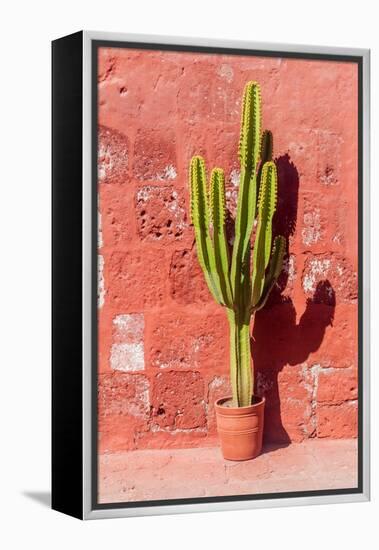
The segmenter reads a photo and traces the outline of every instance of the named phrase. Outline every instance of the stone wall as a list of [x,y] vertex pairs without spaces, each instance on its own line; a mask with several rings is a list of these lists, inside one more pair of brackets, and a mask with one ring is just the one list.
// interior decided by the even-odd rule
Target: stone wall
[[289,253],[282,276],[265,309],[257,315],[252,331],[252,353],[255,367],[257,393],[266,395],[265,439],[271,441],[299,441],[311,437],[335,438],[356,437],[357,428],[357,72],[354,64],[336,62],[114,49],[100,49],[98,70],[99,112],[99,264],[98,308],[99,316],[99,437],[101,453],[128,449],[214,445],[216,436],[213,400],[229,392],[228,371],[229,342],[225,312],[213,302],[199,269],[188,212],[188,164],[192,154],[204,154],[208,167],[221,166],[226,172],[228,208],[234,215],[239,173],[237,154],[242,89],[248,80],[256,80],[262,85],[263,125],[274,132],[274,151],[279,173],[279,203],[274,228],[289,238]]

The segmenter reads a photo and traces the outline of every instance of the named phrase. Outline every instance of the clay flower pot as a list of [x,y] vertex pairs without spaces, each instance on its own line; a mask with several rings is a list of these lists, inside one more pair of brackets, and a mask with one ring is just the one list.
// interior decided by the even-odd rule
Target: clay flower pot
[[233,399],[230,397],[225,397],[217,400],[215,404],[217,427],[220,440],[223,457],[228,460],[238,461],[249,460],[259,455],[261,451],[263,431],[265,398],[253,396],[252,405],[243,407],[233,407],[227,404]]

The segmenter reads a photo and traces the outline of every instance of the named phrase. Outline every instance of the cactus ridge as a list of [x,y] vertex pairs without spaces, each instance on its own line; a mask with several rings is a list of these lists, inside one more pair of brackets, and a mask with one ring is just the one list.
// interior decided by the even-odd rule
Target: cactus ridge
[[210,199],[210,219],[213,224],[225,224],[226,218],[226,211],[225,188],[225,179],[223,170],[219,168],[214,168],[211,173],[210,184],[210,189],[209,193]]
[[268,161],[263,165],[260,189],[258,200],[258,215],[261,217],[272,217],[276,209],[277,197],[277,172],[275,163],[272,161]]
[[192,223],[196,226],[202,226],[206,227],[208,223],[208,215],[205,192],[206,186],[206,179],[205,162],[203,158],[199,156],[194,156],[191,161],[190,174],[191,200],[191,217]]
[[210,182],[210,195],[212,196],[211,207],[211,217],[213,225],[213,239],[215,263],[219,279],[220,289],[223,301],[229,308],[233,308],[233,302],[229,271],[229,251],[226,236],[225,224],[226,218],[225,184],[224,173],[222,169],[216,168],[212,170]]
[[247,169],[256,169],[256,164],[259,158],[260,140],[261,112],[261,93],[259,83],[252,81],[246,84],[243,97],[241,120],[241,126],[239,144],[239,156],[241,165]]
[[231,281],[233,294],[236,307],[246,310],[250,301],[250,240],[254,222],[256,208],[257,186],[257,170],[259,161],[261,124],[261,102],[260,87],[258,83],[251,81],[246,84],[243,97],[239,149],[239,156],[241,164],[241,172],[235,224],[235,240],[233,248],[231,267]]
[[[261,134],[261,95],[259,83],[253,81],[246,83],[243,96],[238,153],[241,166],[241,171],[235,223],[235,237],[231,255],[225,229],[226,217],[225,178],[222,168],[214,168],[211,172],[208,189],[204,158],[198,156],[192,157],[190,169],[191,217],[194,228],[198,258],[210,291],[217,302],[225,307],[230,329],[230,373],[233,401],[236,406],[246,406],[250,404],[254,386],[250,349],[250,321],[253,314],[264,306],[281,272],[287,242],[283,236],[272,237],[272,223],[277,204],[278,181],[276,164],[273,159],[273,138],[271,130],[264,130]],[[251,253],[251,241],[255,219],[256,223],[253,251]]]
[[254,245],[253,262],[255,268],[252,279],[252,305],[254,306],[258,303],[262,293],[265,280],[265,272],[270,258],[272,239],[272,219],[276,208],[277,196],[277,175],[275,163],[272,160],[263,165],[258,204],[258,223]]
[[217,272],[212,241],[209,228],[209,209],[207,196],[206,173],[204,158],[196,156],[191,159],[190,174],[191,206],[191,218],[195,231],[195,237],[197,245],[197,253],[200,265],[202,269],[209,289],[218,304],[225,305],[222,299],[219,282],[219,277]]

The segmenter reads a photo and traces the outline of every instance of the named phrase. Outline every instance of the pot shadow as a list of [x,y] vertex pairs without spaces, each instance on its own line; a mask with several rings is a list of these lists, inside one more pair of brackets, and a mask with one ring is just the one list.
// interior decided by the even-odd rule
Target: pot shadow
[[302,363],[320,347],[327,327],[333,323],[335,304],[335,292],[328,280],[320,281],[315,290],[313,297],[307,299],[305,310],[298,322],[295,307],[290,297],[283,295],[290,282],[291,266],[289,251],[291,237],[295,234],[297,219],[299,179],[298,171],[287,153],[276,159],[279,183],[277,208],[273,221],[273,235],[283,235],[287,241],[287,250],[285,266],[274,289],[271,293],[265,307],[255,315],[251,343],[251,350],[256,378],[257,394],[266,397],[264,440],[267,452],[290,444],[291,440],[282,422],[280,393],[278,383],[278,376],[285,365],[295,366]]

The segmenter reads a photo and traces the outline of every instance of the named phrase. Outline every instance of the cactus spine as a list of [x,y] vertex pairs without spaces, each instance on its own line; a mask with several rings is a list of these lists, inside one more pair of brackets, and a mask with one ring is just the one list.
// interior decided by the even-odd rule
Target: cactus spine
[[[251,398],[254,393],[254,379],[251,362],[250,343],[250,321],[255,312],[263,307],[281,271],[286,245],[285,237],[279,236],[272,240],[272,223],[277,201],[277,172],[275,163],[272,159],[273,144],[272,133],[266,130],[261,134],[261,97],[259,83],[249,81],[244,88],[239,146],[239,156],[241,169],[233,248],[230,255],[225,228],[226,212],[224,171],[218,167],[212,170],[208,189],[205,163],[202,157],[194,156],[191,161],[190,170],[191,216],[194,227],[198,259],[210,291],[216,302],[225,307],[230,328],[230,371],[234,406],[246,406],[251,404]],[[251,260],[251,239],[255,220],[256,226],[253,251]]]

